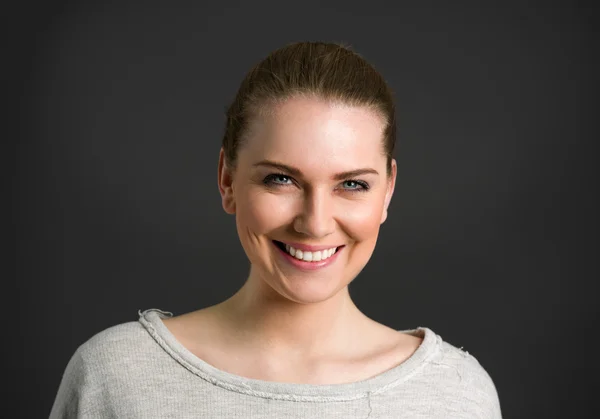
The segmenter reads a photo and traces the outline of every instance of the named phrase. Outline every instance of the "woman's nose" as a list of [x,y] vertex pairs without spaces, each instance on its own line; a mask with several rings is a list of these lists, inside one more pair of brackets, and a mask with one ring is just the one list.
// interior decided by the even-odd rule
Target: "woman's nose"
[[333,205],[332,198],[327,191],[319,191],[315,190],[305,194],[301,211],[294,221],[294,229],[298,232],[307,236],[317,239],[325,237],[333,233],[335,229],[335,222],[333,214]]

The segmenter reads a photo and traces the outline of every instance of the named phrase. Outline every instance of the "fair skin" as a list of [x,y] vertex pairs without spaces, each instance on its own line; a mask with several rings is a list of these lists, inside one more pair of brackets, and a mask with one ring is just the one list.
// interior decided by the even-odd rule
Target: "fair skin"
[[[373,253],[381,224],[385,221],[396,179],[396,162],[392,161],[391,174],[387,174],[387,162],[382,143],[384,119],[372,110],[310,97],[297,97],[275,105],[252,121],[247,140],[239,150],[235,170],[228,166],[222,150],[219,161],[219,185],[224,211],[235,216],[239,238],[252,266],[245,285],[234,295],[222,303],[188,314],[164,320],[165,324],[187,349],[216,368],[245,377],[269,381],[317,384],[336,384],[364,380],[403,363],[421,344],[421,338],[400,333],[369,318],[356,307],[349,295],[348,284],[359,274]],[[285,251],[285,243],[307,250],[303,245],[338,249],[328,260],[300,262]]]

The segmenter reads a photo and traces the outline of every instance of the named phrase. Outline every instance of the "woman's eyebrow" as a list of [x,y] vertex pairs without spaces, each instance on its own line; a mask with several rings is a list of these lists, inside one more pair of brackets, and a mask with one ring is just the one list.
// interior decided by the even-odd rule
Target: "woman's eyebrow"
[[[302,177],[302,173],[299,169],[274,161],[264,160],[254,164],[253,167],[270,167],[290,174],[298,177]],[[355,177],[366,174],[372,174],[379,175],[379,172],[377,170],[370,168],[363,168],[354,170],[338,173],[331,177],[335,180],[342,180]]]

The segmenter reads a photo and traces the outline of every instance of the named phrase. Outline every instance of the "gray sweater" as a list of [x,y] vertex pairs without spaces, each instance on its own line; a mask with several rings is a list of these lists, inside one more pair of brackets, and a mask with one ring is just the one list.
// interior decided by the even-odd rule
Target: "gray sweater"
[[67,365],[50,414],[50,418],[272,418],[437,418],[502,419],[496,387],[489,375],[472,355],[445,342],[428,327],[402,331],[423,337],[423,342],[411,356],[400,365],[369,379],[347,384],[319,385],[280,383],[245,378],[219,370],[195,356],[176,340],[161,319],[172,314],[155,308],[139,313],[139,321],[117,325],[98,333],[78,348]]

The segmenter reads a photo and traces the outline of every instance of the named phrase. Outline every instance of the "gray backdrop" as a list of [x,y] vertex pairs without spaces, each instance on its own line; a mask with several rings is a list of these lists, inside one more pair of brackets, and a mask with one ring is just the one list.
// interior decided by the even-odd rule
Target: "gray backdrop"
[[7,17],[13,21],[12,43],[16,118],[14,211],[16,277],[4,298],[18,306],[5,316],[11,340],[4,346],[17,351],[8,368],[16,376],[7,395],[22,403],[10,417],[47,417],[65,367],[77,346],[106,327],[137,319],[137,310],[156,307],[179,314],[223,301],[241,286],[249,269],[235,230],[234,219],[221,210],[216,174],[225,111],[246,71],[271,50],[298,39],[348,42],[382,72],[396,93],[399,111],[398,186],[373,259],[350,288],[358,306],[372,318],[398,329],[429,326],[447,341],[474,354],[495,381],[505,418],[584,417],[597,382],[588,378],[598,371],[597,347],[592,346],[599,313],[592,282],[598,279],[596,198],[593,111],[597,85],[592,10],[574,2],[536,7],[458,2],[304,1],[287,4],[279,1],[171,2],[121,0],[112,6],[99,1],[40,2]]

